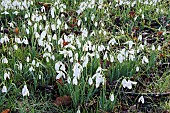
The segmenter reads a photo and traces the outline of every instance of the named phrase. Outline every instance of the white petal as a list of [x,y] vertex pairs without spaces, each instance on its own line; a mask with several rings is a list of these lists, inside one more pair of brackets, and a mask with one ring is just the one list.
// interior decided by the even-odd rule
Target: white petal
[[110,99],[113,103],[114,99],[114,94],[111,94],[110,97]]
[[7,87],[5,86],[3,86],[2,91],[2,93],[6,93],[7,91]]

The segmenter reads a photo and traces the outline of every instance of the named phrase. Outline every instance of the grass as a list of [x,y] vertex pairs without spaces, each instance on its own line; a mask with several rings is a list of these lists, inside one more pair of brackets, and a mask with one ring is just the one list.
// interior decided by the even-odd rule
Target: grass
[[[103,0],[103,2],[95,1],[97,2],[79,0],[72,1],[62,0],[58,2],[55,0],[25,1],[26,5],[23,7],[17,7],[5,8],[4,0],[2,0],[0,7],[0,51],[1,55],[0,72],[0,112],[9,109],[13,113],[28,112],[32,113],[37,112],[45,113],[48,112],[54,112],[79,113],[79,110],[84,113],[91,112],[105,113],[106,112],[146,112],[149,110],[152,112],[164,112],[169,110],[169,96],[170,86],[169,82],[170,78],[169,71],[170,56],[169,52],[170,44],[170,18],[169,1],[163,0],[155,2],[151,0],[147,3],[146,1],[115,1]],[[142,95],[144,98],[144,103],[138,102]],[[24,2],[19,0],[16,2],[24,4]],[[4,14],[6,10],[10,14]],[[121,81],[127,80],[127,84]],[[16,10],[18,14],[13,14]],[[110,96],[114,94],[114,99]],[[156,95],[160,95],[159,99]],[[8,88],[5,91],[4,87]]]

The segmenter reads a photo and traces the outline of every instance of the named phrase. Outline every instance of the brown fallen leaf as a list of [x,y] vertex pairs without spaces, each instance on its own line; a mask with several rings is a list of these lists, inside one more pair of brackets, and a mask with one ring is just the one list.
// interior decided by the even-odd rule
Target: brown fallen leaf
[[70,96],[63,95],[65,96],[57,97],[56,98],[56,99],[54,103],[56,106],[67,106],[71,105],[72,100]]
[[19,33],[19,28],[18,27],[14,29],[14,32],[17,36]]
[[163,34],[163,31],[158,31],[157,34],[159,36]]
[[7,109],[1,112],[2,113],[9,113],[10,111],[10,109]]
[[65,46],[69,44],[67,41],[63,41],[63,46]]
[[135,12],[134,11],[130,11],[129,14],[129,15],[131,18],[135,17]]
[[55,81],[61,85],[63,85],[63,81],[61,77],[60,79],[58,79]]

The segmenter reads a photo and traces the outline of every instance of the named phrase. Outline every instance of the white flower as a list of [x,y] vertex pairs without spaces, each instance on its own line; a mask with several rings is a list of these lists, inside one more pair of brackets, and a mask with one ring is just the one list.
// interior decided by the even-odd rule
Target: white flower
[[6,42],[4,43],[9,42],[9,39],[7,35],[5,35],[3,39],[2,37],[0,40],[1,43],[3,43]]
[[42,77],[40,74],[38,78],[41,79]]
[[56,28],[55,24],[53,24],[52,23],[51,28],[54,32],[56,29]]
[[[101,74],[97,73],[96,76],[96,88],[98,88],[101,82],[102,84],[104,81],[104,79]],[[95,75],[94,74],[94,76],[95,76]]]
[[60,20],[60,19],[57,19],[57,28],[60,28],[58,27],[62,24]]
[[110,57],[110,62],[114,62],[114,58],[111,54]]
[[144,103],[144,97],[142,95],[138,100],[138,102],[142,102],[143,105]]
[[128,80],[124,79],[123,78],[122,83],[123,87],[126,88],[127,86],[128,89],[132,89],[132,84],[136,85],[137,83],[138,82],[134,82],[130,80],[126,81]]
[[141,41],[142,41],[142,35],[139,35],[138,40]]
[[161,50],[161,46],[159,44],[158,49],[159,52]]
[[27,85],[24,85],[23,89],[22,90],[22,95],[25,96],[29,96],[29,91],[27,87]]
[[147,63],[149,62],[148,58],[145,56],[143,56],[142,63],[142,64]]
[[80,26],[81,24],[81,20],[78,20],[78,21],[77,25]]
[[18,11],[14,11],[13,14],[18,15],[19,12]]
[[68,29],[68,25],[66,23],[64,28],[67,29]]
[[86,55],[84,61],[82,65],[84,67],[86,67],[89,61],[88,55]]
[[152,50],[155,50],[155,46],[153,44],[152,46]]
[[77,78],[75,76],[73,79],[73,85],[77,85],[78,83]]
[[81,113],[80,110],[80,109],[79,107],[76,113]]
[[73,71],[73,78],[74,76],[77,80],[77,77],[79,79],[81,75],[81,71],[83,70],[83,67],[78,63],[77,62],[74,66]]
[[7,87],[5,86],[3,86],[2,91],[2,93],[7,93]]
[[29,69],[30,72],[34,71],[34,68],[31,66]]
[[122,54],[119,53],[117,57],[118,60],[121,64],[125,58]]
[[65,73],[64,73],[61,71],[57,71],[58,75],[56,76],[56,80],[60,79],[63,75],[63,78],[65,78]]
[[93,81],[91,77],[90,77],[88,81],[89,85],[92,85],[93,83]]
[[117,43],[115,39],[116,38],[112,38],[109,42],[108,44],[111,45],[109,44],[115,45],[113,44],[117,44]]
[[137,65],[136,70],[137,73],[139,71],[139,67]]
[[133,44],[136,44],[132,42],[134,41],[128,41],[125,43],[123,44],[128,44],[129,45],[129,49],[131,49]]
[[14,49],[17,50],[18,48],[18,46],[16,45],[14,45]]
[[142,19],[144,19],[144,14],[142,14]]
[[20,38],[15,37],[15,42],[21,44],[22,42],[20,39]]
[[114,94],[111,94],[110,97],[110,99],[113,103],[114,99]]
[[23,42],[26,46],[28,43],[28,39],[26,38],[24,40],[23,38],[22,44]]
[[107,60],[106,59],[108,60],[107,50],[104,55],[103,60]]
[[53,19],[55,16],[54,11],[55,13],[55,8],[53,6],[51,9],[51,15]]
[[29,57],[28,58],[27,56],[26,61],[29,62]]
[[5,14],[6,15],[10,13],[6,11],[5,11],[0,14]]
[[71,81],[71,78],[69,77],[67,77],[67,81],[70,85]]
[[32,63],[33,67],[35,64],[35,60],[33,60]]
[[10,74],[11,73],[8,72],[4,73],[4,80],[8,79],[6,78],[10,79]]
[[7,64],[8,62],[8,61],[6,57],[2,59],[2,63]]

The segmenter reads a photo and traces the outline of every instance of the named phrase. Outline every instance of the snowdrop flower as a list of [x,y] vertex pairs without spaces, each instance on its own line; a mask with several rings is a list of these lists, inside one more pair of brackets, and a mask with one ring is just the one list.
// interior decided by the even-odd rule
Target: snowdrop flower
[[112,38],[109,42],[108,44],[111,45],[109,44],[115,45],[113,44],[117,44],[117,43],[115,39],[116,38]]
[[92,14],[91,19],[91,21],[94,21],[95,16],[96,15]]
[[76,39],[76,43],[79,49],[81,46],[81,44],[79,40],[80,39]]
[[84,61],[82,65],[84,67],[86,67],[89,61],[88,55],[86,55],[84,59]]
[[98,51],[100,52],[104,50],[105,50],[105,46],[104,45],[100,45],[99,47],[98,45]]
[[58,75],[56,76],[56,80],[60,79],[63,75],[63,78],[65,78],[65,73],[64,73],[61,71],[57,71]]
[[46,36],[47,32],[46,34],[46,31],[43,31],[41,34],[40,39],[43,40]]
[[77,25],[80,26],[81,24],[81,20],[78,20],[78,21]]
[[56,29],[56,28],[55,24],[53,24],[52,23],[51,28],[54,32]]
[[142,14],[142,19],[144,19],[144,14]]
[[2,60],[2,63],[7,64],[8,62],[7,58],[5,56]]
[[132,89],[132,84],[136,85],[137,83],[138,82],[134,82],[130,80],[126,81],[128,80],[124,79],[123,78],[122,83],[123,87],[126,88],[127,86],[128,89]]
[[161,50],[161,46],[159,44],[158,49],[159,52]]
[[15,37],[15,42],[19,44],[23,43],[22,42],[20,39],[20,38]]
[[93,81],[91,77],[90,77],[88,81],[89,85],[92,85],[93,83]]
[[7,87],[5,86],[3,86],[2,91],[2,93],[7,93]]
[[51,15],[53,19],[55,16],[54,11],[55,13],[55,8],[53,6],[51,9]]
[[5,11],[0,14],[3,14],[8,15],[10,13],[6,11]]
[[142,64],[147,63],[149,62],[148,58],[145,56],[143,56],[142,63]]
[[5,74],[4,72],[4,80],[8,79],[6,78],[10,79],[10,72],[6,72]]
[[106,59],[108,60],[107,50],[104,55],[103,60],[107,60]]
[[39,67],[39,62],[37,62],[36,65],[36,67]]
[[9,42],[9,39],[7,35],[5,34],[4,38],[1,38],[0,41],[2,43],[6,42],[4,43]]
[[25,96],[29,96],[29,91],[27,87],[27,85],[24,85],[23,89],[22,90],[22,95]]
[[71,79],[68,75],[67,79],[67,83],[71,84],[69,83],[71,83]]
[[34,68],[31,66],[29,69],[30,72],[34,71]]
[[57,40],[57,35],[55,33],[52,38],[53,40]]
[[83,39],[88,36],[88,31],[85,27],[82,31],[82,37]]
[[121,64],[125,58],[120,52],[117,57],[118,60]]
[[142,41],[142,35],[139,35],[138,40],[141,41]]
[[23,42],[26,46],[28,43],[28,39],[26,38],[24,40],[23,38],[22,44]]
[[132,42],[134,41],[128,41],[125,43],[123,44],[128,44],[129,45],[129,49],[131,49],[133,44],[136,44]]
[[65,22],[64,28],[67,30],[68,28],[68,26]]
[[26,60],[28,63],[30,59],[29,58],[28,56],[26,59]]
[[153,44],[152,46],[152,50],[154,51],[155,50],[155,46]]
[[32,63],[33,67],[35,64],[35,60],[33,60]]
[[14,45],[14,49],[17,50],[18,48],[18,46],[16,45]]
[[139,67],[137,65],[136,70],[137,73],[139,71]]
[[60,20],[60,19],[57,19],[57,28],[60,28],[58,27],[62,24]]
[[114,62],[114,58],[111,54],[110,57],[110,62]]
[[114,99],[114,94],[111,94],[110,97],[110,99],[113,103]]
[[73,85],[77,85],[78,83],[77,78],[75,76],[73,79]]
[[83,68],[79,63],[76,63],[73,68],[73,77],[75,77],[79,79],[81,75],[81,70],[82,72]]
[[95,74],[97,75],[93,75],[96,76],[96,88],[98,88],[101,82],[102,84],[104,81],[104,79],[100,73]]
[[135,55],[129,55],[129,60],[133,61],[135,59]]
[[18,11],[14,11],[12,14],[18,15],[20,13]]
[[60,67],[62,62],[58,61],[55,65],[55,68],[56,72],[59,71],[59,67]]
[[139,104],[141,101],[143,105],[144,103],[144,97],[142,95],[138,100]]

